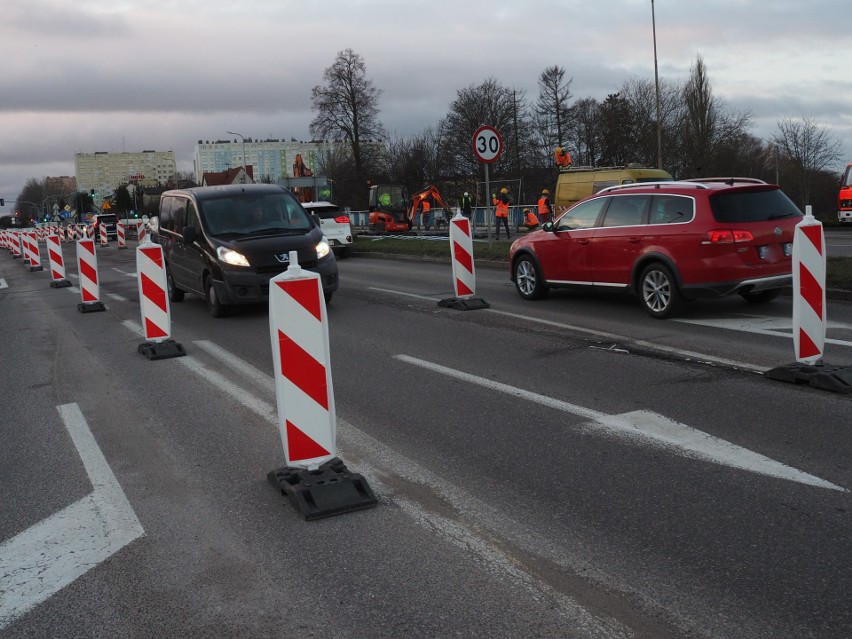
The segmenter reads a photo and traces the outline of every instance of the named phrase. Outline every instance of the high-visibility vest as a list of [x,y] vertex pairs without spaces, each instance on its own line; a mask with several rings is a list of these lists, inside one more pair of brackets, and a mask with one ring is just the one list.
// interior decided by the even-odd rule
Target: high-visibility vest
[[536,216],[533,212],[530,211],[525,214],[525,220],[524,224],[529,228],[533,227],[538,226],[539,222],[538,218]]
[[494,203],[496,207],[496,217],[503,218],[508,217],[509,205],[509,199],[503,196],[494,199]]
[[542,195],[538,202],[538,211],[539,215],[544,216],[551,214],[551,208],[549,200],[546,196]]

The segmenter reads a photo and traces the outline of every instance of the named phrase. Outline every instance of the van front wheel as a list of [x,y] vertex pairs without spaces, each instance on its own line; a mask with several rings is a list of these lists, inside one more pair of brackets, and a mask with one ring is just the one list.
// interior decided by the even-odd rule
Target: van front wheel
[[206,299],[209,312],[212,317],[217,318],[226,317],[229,313],[230,307],[222,303],[216,293],[215,288],[213,285],[212,277],[208,277],[206,281]]

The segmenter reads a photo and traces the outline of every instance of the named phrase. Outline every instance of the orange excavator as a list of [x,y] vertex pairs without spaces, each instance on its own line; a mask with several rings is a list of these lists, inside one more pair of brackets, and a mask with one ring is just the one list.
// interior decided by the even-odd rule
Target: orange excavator
[[448,216],[452,210],[435,186],[429,185],[409,198],[404,186],[397,184],[379,184],[370,186],[369,199],[369,230],[384,232],[409,232],[413,226],[417,214],[426,200],[432,198],[434,204],[443,209]]

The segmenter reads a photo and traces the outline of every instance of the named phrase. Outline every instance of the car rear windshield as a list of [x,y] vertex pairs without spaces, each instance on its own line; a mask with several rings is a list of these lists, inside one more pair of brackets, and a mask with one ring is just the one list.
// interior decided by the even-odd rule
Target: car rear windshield
[[744,190],[716,194],[710,198],[711,207],[715,221],[723,223],[737,223],[760,222],[791,217],[801,217],[802,213],[790,199],[779,189],[767,190]]
[[110,223],[115,223],[117,219],[114,214],[100,214],[97,218],[99,222]]
[[312,206],[305,209],[310,213],[319,215],[320,218],[325,219],[331,219],[340,215],[340,209],[336,206]]

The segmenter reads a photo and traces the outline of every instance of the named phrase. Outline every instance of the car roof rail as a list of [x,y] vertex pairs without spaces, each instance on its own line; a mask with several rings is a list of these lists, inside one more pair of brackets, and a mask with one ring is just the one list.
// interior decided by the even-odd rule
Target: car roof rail
[[598,194],[620,190],[634,188],[659,188],[663,186],[670,187],[690,187],[698,189],[710,189],[706,185],[695,182],[681,181],[654,181],[650,182],[634,182],[626,184],[616,185],[604,188],[595,193]]
[[768,183],[761,179],[746,177],[709,177],[705,178],[695,178],[684,180],[686,182],[697,182],[720,183],[727,183],[732,185],[738,182],[753,184],[766,184]]

